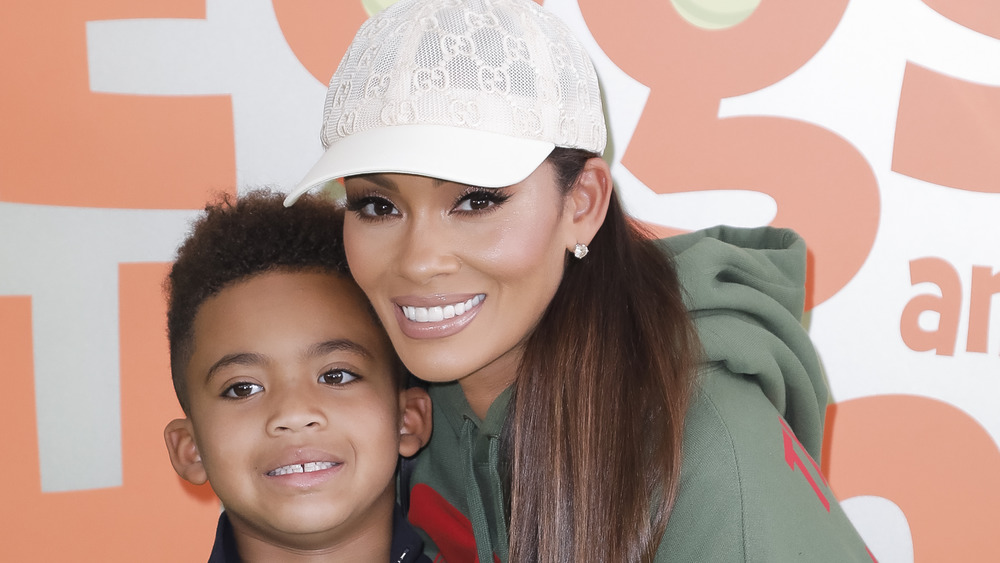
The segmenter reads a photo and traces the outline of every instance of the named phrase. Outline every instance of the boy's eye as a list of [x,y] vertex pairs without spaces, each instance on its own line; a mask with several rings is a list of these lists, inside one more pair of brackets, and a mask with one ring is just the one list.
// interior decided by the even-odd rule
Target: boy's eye
[[318,381],[323,384],[332,385],[341,385],[346,384],[359,378],[360,377],[346,370],[340,369],[334,369],[324,372],[319,376]]
[[229,398],[245,398],[260,392],[264,390],[264,389],[261,385],[247,382],[240,382],[230,386],[223,392],[223,396]]

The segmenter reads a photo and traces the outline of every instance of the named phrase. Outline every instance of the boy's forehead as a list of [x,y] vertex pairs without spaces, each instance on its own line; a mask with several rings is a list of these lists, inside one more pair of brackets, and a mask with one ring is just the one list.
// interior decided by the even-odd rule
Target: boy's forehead
[[193,341],[194,356],[219,355],[222,350],[239,350],[256,353],[280,352],[289,353],[296,348],[301,354],[342,351],[385,361],[392,368],[394,355],[386,333],[373,315],[367,299],[352,279],[336,272],[316,271],[288,271],[278,270],[258,274],[228,285],[201,305],[194,320]]

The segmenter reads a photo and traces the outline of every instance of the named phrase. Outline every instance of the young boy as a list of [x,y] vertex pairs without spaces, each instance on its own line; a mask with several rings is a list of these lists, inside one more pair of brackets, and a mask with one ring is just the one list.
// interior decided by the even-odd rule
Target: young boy
[[285,209],[280,195],[260,191],[209,206],[181,248],[166,284],[169,293],[168,326],[173,384],[186,418],[171,421],[163,432],[173,467],[181,477],[194,484],[209,482],[224,505],[210,561],[360,561],[427,562],[421,542],[395,503],[395,472],[399,455],[413,456],[430,437],[430,400],[423,388],[405,388],[405,372],[364,296],[349,276],[341,244],[342,214],[333,203],[317,195]]

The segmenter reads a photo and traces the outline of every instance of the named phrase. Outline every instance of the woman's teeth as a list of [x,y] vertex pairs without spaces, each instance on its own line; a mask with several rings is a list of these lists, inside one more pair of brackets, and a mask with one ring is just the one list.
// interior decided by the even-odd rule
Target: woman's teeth
[[308,462],[308,463],[283,466],[268,472],[268,476],[279,476],[297,473],[306,473],[329,469],[339,464],[332,462]]
[[481,303],[485,298],[485,294],[480,294],[466,301],[444,306],[424,307],[403,306],[402,310],[405,316],[408,320],[420,323],[431,322],[437,322],[462,315]]

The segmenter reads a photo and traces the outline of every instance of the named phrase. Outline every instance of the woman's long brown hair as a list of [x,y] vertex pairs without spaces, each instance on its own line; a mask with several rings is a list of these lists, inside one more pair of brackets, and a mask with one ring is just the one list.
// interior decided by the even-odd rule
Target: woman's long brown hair
[[[513,562],[598,561],[652,561],[664,531],[676,495],[680,472],[683,426],[699,349],[672,262],[624,213],[614,193],[606,220],[589,246],[590,252],[582,261],[569,257],[563,280],[540,323],[528,339],[515,386],[505,439],[510,497],[510,557]],[[565,191],[571,189],[591,152],[557,148],[548,159],[555,165]]]

